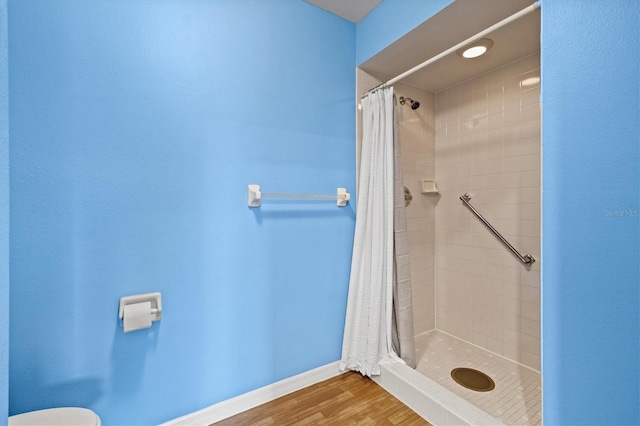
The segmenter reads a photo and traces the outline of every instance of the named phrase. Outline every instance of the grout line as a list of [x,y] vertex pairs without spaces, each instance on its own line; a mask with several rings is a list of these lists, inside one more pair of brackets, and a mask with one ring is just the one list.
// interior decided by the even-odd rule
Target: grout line
[[450,337],[461,341],[482,350],[498,357],[504,360],[517,365],[538,374],[541,374],[541,371],[535,369],[512,359],[508,358],[503,355],[499,354],[488,349],[484,348],[464,339],[462,339],[445,331],[436,328],[435,330],[441,333],[445,334]]

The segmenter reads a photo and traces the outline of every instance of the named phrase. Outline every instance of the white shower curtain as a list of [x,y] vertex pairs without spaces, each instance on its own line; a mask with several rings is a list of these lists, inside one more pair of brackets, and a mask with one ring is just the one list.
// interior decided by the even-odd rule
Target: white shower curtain
[[389,358],[398,358],[393,354],[391,334],[391,320],[393,289],[394,235],[394,169],[393,165],[394,157],[393,147],[394,127],[393,112],[394,106],[393,87],[374,91],[362,100],[363,114],[363,140],[358,191],[356,224],[345,328],[340,368],[358,371],[367,376],[380,374],[379,362]]

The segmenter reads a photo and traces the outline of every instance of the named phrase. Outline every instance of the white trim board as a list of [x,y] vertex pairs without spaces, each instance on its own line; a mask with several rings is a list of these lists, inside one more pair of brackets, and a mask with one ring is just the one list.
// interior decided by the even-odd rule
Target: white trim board
[[339,370],[339,361],[319,367],[238,396],[215,404],[203,409],[162,424],[162,426],[208,425],[225,419],[288,394],[344,373]]

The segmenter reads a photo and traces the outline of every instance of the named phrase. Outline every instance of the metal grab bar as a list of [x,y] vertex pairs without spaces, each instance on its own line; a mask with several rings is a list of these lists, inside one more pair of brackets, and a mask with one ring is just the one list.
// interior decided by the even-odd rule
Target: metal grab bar
[[524,265],[529,266],[535,262],[535,258],[531,254],[522,255],[489,223],[469,202],[471,198],[470,194],[466,193],[459,198],[483,223],[488,228],[493,232],[495,236],[499,238],[503,244],[513,252]]

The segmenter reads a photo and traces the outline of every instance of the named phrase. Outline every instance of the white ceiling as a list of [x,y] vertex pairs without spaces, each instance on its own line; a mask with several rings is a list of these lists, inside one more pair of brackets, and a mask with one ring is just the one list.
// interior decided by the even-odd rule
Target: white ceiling
[[[437,14],[362,64],[360,68],[382,80],[388,80],[457,44],[530,5],[534,0],[457,0]],[[488,53],[478,58],[469,60],[458,57],[455,53],[449,55],[404,79],[403,82],[436,92],[540,50],[540,14],[539,9],[486,36],[494,41],[494,46]],[[381,0],[305,0],[353,22],[358,22],[378,4]]]
[[304,0],[330,12],[346,19],[354,23],[358,23],[383,0]]

